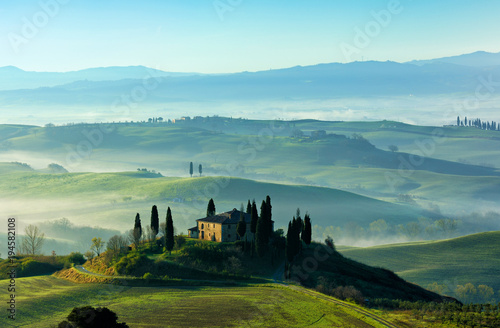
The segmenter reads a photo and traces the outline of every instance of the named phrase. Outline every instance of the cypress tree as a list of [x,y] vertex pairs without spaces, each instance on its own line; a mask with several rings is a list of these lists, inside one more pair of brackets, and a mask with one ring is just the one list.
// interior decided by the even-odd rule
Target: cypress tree
[[142,235],[142,228],[141,224],[140,215],[141,214],[137,213],[135,219],[134,230],[138,230],[140,235]]
[[141,224],[140,215],[141,214],[137,213],[135,219],[134,227],[133,232],[133,236],[134,242],[136,249],[138,248],[140,240],[142,236],[142,228]]
[[301,236],[302,242],[303,240],[306,245],[310,245],[312,237],[312,230],[310,217],[308,213],[306,213],[304,220],[304,228],[302,233]]
[[258,219],[258,214],[255,200],[254,199],[252,203],[251,216],[251,231],[253,235],[254,233],[254,238],[255,240],[255,236]]
[[165,244],[166,248],[169,252],[171,255],[171,250],[173,249],[174,243],[174,232],[173,221],[170,207],[169,206],[167,210],[166,221],[166,229]]
[[269,242],[270,235],[269,228],[270,224],[268,216],[269,211],[268,213],[267,203],[263,200],[261,204],[260,213],[260,217],[258,223],[261,219],[265,228],[264,233],[262,236],[263,240],[266,244]]
[[201,177],[202,173],[202,163],[201,165],[200,163],[198,168],[200,177]]
[[271,200],[269,195],[267,195],[266,200],[266,219],[268,223],[269,233],[269,237],[271,237],[273,232],[272,217],[272,209]]
[[249,198],[247,205],[246,212],[247,214],[251,214],[252,208],[252,206]]
[[[286,258],[289,264],[290,263],[293,261],[293,256],[294,258],[292,243],[293,243],[292,238],[292,233],[293,235],[292,228],[292,223],[293,222],[289,221],[287,233],[286,238]],[[295,220],[295,217],[292,219]]]
[[192,178],[193,172],[193,162],[190,162],[190,175]]
[[[237,226],[237,233],[242,240],[245,235],[246,231],[246,225],[245,216],[244,218],[245,213],[242,211],[240,211],[240,219]],[[242,205],[242,209],[243,211],[243,207]]]
[[153,205],[151,213],[151,228],[153,232],[155,238],[159,231],[159,217],[157,207],[156,205]]
[[255,237],[255,249],[259,257],[263,257],[265,253],[267,250],[268,244],[266,236],[268,231],[268,227],[264,217],[263,219],[261,216],[257,222],[257,225]]
[[209,201],[207,208],[207,217],[210,217],[215,215],[216,214],[216,210],[214,202],[212,198]]

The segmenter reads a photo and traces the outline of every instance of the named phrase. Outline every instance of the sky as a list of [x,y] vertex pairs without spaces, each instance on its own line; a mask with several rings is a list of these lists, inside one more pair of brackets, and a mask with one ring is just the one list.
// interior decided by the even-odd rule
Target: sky
[[227,73],[245,71],[255,71],[331,62],[349,62],[359,60],[397,61],[402,62],[418,59],[430,59],[479,51],[500,52],[499,34],[500,26],[500,1],[480,0],[357,0],[160,0],[125,1],[109,0],[104,1],[84,0],[40,0],[34,1],[0,0],[0,66],[12,65],[29,71],[70,71],[93,67],[142,65],[173,72]]

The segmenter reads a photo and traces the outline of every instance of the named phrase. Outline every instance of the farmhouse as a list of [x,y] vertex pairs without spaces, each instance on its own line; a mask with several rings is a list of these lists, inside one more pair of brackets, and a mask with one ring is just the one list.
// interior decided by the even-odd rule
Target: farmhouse
[[[188,229],[188,236],[192,238],[199,239],[221,242],[232,242],[240,239],[237,233],[237,225],[240,219],[241,212],[236,209],[234,209],[228,212],[218,214],[214,216],[198,219],[195,227]],[[246,224],[247,225],[245,237],[249,240],[253,240],[253,234],[250,230],[251,222],[251,214],[243,213]]]

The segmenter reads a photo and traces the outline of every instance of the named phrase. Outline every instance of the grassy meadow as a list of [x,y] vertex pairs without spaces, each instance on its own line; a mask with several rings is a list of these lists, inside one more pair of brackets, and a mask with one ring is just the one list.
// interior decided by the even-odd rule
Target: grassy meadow
[[[268,327],[383,327],[371,319],[345,308],[319,300],[285,288],[268,285],[245,287],[131,287],[113,285],[87,284],[77,284],[50,276],[21,278],[16,281],[19,287],[17,299],[18,316],[15,327],[48,327],[61,321],[67,316],[73,307],[91,304],[95,306],[106,306],[117,314],[120,321],[124,321],[132,327]],[[13,327],[3,316],[0,321],[2,327]],[[4,289],[5,282],[1,280],[0,285]]]

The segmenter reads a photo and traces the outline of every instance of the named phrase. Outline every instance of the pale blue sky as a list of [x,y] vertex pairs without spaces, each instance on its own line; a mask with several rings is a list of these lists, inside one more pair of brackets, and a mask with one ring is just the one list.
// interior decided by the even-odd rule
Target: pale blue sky
[[[408,61],[415,59],[426,59],[480,51],[500,52],[500,1],[480,0],[413,0],[366,0],[354,1],[342,0],[182,0],[142,1],[46,0],[28,1],[0,0],[0,66],[14,65],[26,70],[47,71],[67,71],[92,67],[142,65],[169,71],[214,73],[262,70],[330,62],[348,62],[354,60]],[[356,27],[363,30],[367,27],[373,28],[368,45],[359,46],[351,56],[346,56],[341,49],[341,45],[355,46]],[[391,2],[399,2],[398,13],[390,14],[390,21],[385,27],[376,22],[371,13],[387,9]],[[54,12],[42,8],[41,3],[56,3],[58,8],[51,6]],[[215,4],[226,6],[227,11],[217,12]],[[39,25],[35,31],[28,29],[31,24]]]

